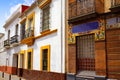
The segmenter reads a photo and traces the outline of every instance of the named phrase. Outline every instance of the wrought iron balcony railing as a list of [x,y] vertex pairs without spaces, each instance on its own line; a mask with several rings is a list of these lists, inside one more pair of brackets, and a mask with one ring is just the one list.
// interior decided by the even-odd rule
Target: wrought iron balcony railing
[[13,35],[15,36],[11,37],[10,43],[13,44],[14,43],[18,43],[18,35]]
[[10,46],[10,40],[8,39],[4,41],[4,47],[9,46]]
[[112,9],[114,7],[120,6],[120,0],[111,0],[111,5]]
[[34,28],[33,27],[29,27],[29,28],[25,30],[25,34],[23,39],[21,39],[21,44],[27,44],[29,46],[33,45],[34,41]]
[[95,0],[76,0],[76,1],[69,4],[69,18],[77,17],[78,16],[82,16],[96,12],[95,11],[95,6],[96,8],[95,4]]
[[29,28],[25,30],[25,38],[26,38],[34,36],[34,29],[31,27],[29,27]]
[[21,35],[21,40],[23,40],[29,37],[35,36],[34,35],[34,28],[33,27],[29,27],[29,28],[25,30],[23,29],[22,28]]

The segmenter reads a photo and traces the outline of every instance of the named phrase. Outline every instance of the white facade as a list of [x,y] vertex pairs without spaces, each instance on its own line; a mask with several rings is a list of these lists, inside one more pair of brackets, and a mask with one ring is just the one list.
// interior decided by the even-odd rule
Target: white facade
[[[65,49],[64,51],[65,45],[64,41],[65,39],[65,34],[64,36],[65,32],[65,15],[63,14],[65,10],[65,5],[64,7],[65,1],[66,0],[52,0],[51,4],[50,5],[50,30],[52,30],[57,29],[58,31],[57,32],[46,36],[39,39],[36,39],[36,40],[33,47],[34,47],[34,52],[33,67],[34,69],[38,70],[40,69],[40,65],[37,64],[40,64],[40,60],[39,60],[41,56],[40,55],[40,47],[47,45],[50,45],[51,46],[50,51],[50,71],[53,72],[60,72],[64,73],[65,72],[64,68],[65,70]],[[40,30],[41,32],[40,28],[42,25],[41,26],[42,22],[41,16],[42,17],[43,16],[39,14],[42,14],[42,10],[38,7],[37,7],[34,9],[35,13],[35,36],[41,35],[40,34]]]
[[[20,43],[20,28],[19,24],[20,20],[19,16],[21,15],[22,11],[22,4],[8,19],[4,25],[3,27],[5,28],[5,32],[4,41],[7,40],[8,40],[8,34],[9,36],[9,38],[10,40],[9,39],[10,42],[11,41],[11,38],[12,37],[16,35],[18,35],[17,40],[18,38],[18,43]],[[15,61],[14,63],[13,59],[14,61],[13,56],[14,54],[18,54],[21,49],[19,48],[21,48],[19,44],[19,46],[15,46],[11,45],[11,43],[9,42],[9,43],[10,45],[9,48],[5,48],[4,51],[6,54],[5,53],[3,58],[6,57],[5,61],[4,62],[5,66],[14,67],[18,67],[13,65],[15,65]],[[19,34],[16,34],[16,26],[18,25],[17,33]],[[9,32],[10,30],[10,34]]]
[[[27,50],[31,48],[33,49],[33,70],[40,70],[41,72],[41,68],[40,63],[41,65],[40,58],[42,57],[40,52],[40,48],[47,45],[50,45],[50,72],[66,73],[65,72],[65,48],[64,50],[65,46],[65,14],[62,13],[65,13],[65,0],[52,0],[52,2],[50,4],[50,17],[49,22],[50,20],[49,24],[50,22],[49,26],[51,31],[57,29],[57,32],[50,34],[40,38],[36,39],[35,40],[34,44],[31,46],[27,47],[27,49],[23,49],[23,50]],[[36,7],[27,13],[27,15],[29,15],[34,12],[35,12],[35,19],[34,32],[34,36],[36,37],[42,35],[41,33],[40,35],[42,24],[42,9],[40,9],[37,5]]]
[[4,50],[4,34],[2,33],[0,33],[0,52],[1,54]]
[[[49,59],[50,65],[49,64],[50,69],[49,72],[65,73],[65,13],[65,0],[51,0],[50,7],[50,13],[49,18],[50,16],[49,23],[49,28],[51,32],[55,30],[57,30],[56,31],[50,34],[48,34],[42,37],[38,38],[35,38],[42,35],[41,32],[43,31],[41,30],[42,24],[42,10],[38,5],[37,3],[36,3],[34,8],[31,10],[25,12],[25,15],[27,15],[23,17],[25,17],[29,15],[34,12],[35,14],[34,32],[34,36],[35,40],[33,45],[31,46],[26,45],[28,44],[18,44],[20,45],[14,46],[10,45],[10,48],[5,50],[6,54],[4,54],[8,62],[4,61],[6,65],[7,66],[14,67],[23,68],[21,65],[20,52],[23,50],[25,50],[25,56],[27,55],[27,50],[31,49],[32,47],[33,51],[33,65],[32,63],[33,68],[31,69],[36,70],[42,71],[41,70],[41,54],[42,54],[40,50],[41,50],[41,47],[48,45],[50,46],[50,61]],[[8,34],[11,37],[15,35],[16,35],[16,26],[18,23],[18,39],[19,43],[21,43],[20,37],[20,33],[21,29],[20,30],[21,24],[22,17],[21,19],[20,17],[21,15],[19,11],[18,13],[11,16],[8,20],[4,26],[5,30],[5,40],[9,39],[8,38]],[[24,62],[25,66],[24,68],[27,69],[27,65],[26,67],[27,62],[26,57],[25,58],[24,56],[25,60]],[[13,56],[17,54],[19,57],[18,62],[18,66],[17,63],[17,59]],[[10,29],[10,34],[8,33],[9,31]],[[12,21],[9,20],[11,19]]]
[[0,33],[1,37],[0,35],[0,66],[5,66],[6,64],[6,53],[4,47],[4,34],[2,33]]

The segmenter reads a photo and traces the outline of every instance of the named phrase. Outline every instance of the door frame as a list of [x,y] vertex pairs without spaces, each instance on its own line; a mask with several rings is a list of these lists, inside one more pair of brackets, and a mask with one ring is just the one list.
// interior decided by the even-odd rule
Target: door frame
[[[77,56],[78,56],[77,51],[77,40],[78,42],[77,37],[78,37],[82,36],[81,37],[83,36],[94,35],[94,44],[95,42],[95,34],[93,33],[89,33],[91,34],[85,34],[74,37],[76,38],[76,75],[79,71],[78,67],[78,63]],[[95,50],[95,43],[94,45],[94,50]],[[94,51],[94,55],[95,55],[95,51]]]

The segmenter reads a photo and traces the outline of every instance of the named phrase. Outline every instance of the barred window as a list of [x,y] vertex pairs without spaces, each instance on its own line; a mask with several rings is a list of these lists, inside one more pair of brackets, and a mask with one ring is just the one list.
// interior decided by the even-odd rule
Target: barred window
[[28,27],[30,28],[33,27],[33,18],[30,18],[29,21]]
[[15,35],[18,35],[18,26],[20,25],[16,24],[15,29]]
[[31,52],[28,52],[28,69],[31,69]]
[[41,70],[46,71],[50,71],[50,45],[45,45],[47,46],[42,46],[41,49]]
[[49,28],[49,13],[50,7],[49,6],[45,6],[43,9],[43,16],[42,20],[43,18],[42,27],[42,31],[48,30]]
[[43,62],[42,66],[43,70],[46,70],[47,72],[48,65],[47,67],[48,63],[48,49],[44,49],[42,52],[42,64]]
[[21,32],[20,30],[21,34],[20,32],[21,38],[21,40],[25,38],[25,27],[26,23],[24,22],[22,23],[21,24]]

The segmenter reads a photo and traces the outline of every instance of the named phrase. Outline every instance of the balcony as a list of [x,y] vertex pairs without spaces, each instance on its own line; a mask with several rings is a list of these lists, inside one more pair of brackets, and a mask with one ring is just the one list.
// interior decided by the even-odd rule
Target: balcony
[[10,49],[10,40],[8,39],[4,41],[4,47],[8,49],[9,47]]
[[17,46],[19,44],[18,39],[18,35],[14,35],[13,38],[12,36],[10,42],[12,46]]
[[34,29],[30,27],[29,28],[25,30],[25,38],[31,37],[34,36]]
[[69,22],[79,21],[77,20],[81,19],[83,19],[81,20],[86,19],[97,16],[96,14],[99,14],[104,13],[104,4],[103,0],[76,0],[74,1],[69,3]]
[[110,10],[115,13],[120,11],[120,0],[111,0],[111,6]]
[[26,45],[30,46],[34,44],[34,29],[30,27],[29,28],[25,30],[25,35],[23,39],[21,40],[21,44],[28,44]]

